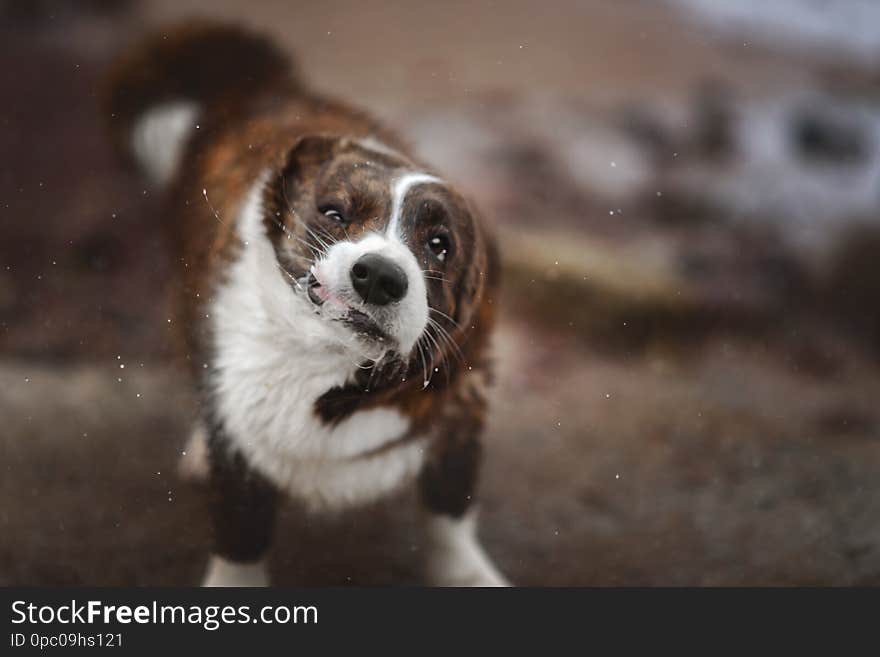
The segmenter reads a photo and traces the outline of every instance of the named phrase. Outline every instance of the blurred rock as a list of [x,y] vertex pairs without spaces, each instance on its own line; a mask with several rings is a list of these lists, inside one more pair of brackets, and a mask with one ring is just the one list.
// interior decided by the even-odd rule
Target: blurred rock
[[829,162],[843,164],[851,164],[863,162],[868,158],[872,145],[866,126],[862,125],[850,118],[819,108],[805,108],[797,110],[791,120],[791,137],[794,148],[801,157],[821,162]]
[[669,129],[659,117],[642,103],[628,103],[621,108],[620,117],[616,123],[622,133],[633,140],[637,145],[648,153],[652,161],[659,163],[668,161],[675,150],[675,140]]
[[731,90],[722,80],[707,80],[698,87],[695,103],[695,112],[696,116],[693,141],[699,156],[713,161],[733,157],[736,146],[736,139],[734,121],[735,101]]
[[880,354],[880,228],[873,226],[862,226],[848,231],[834,250],[825,282],[824,297],[828,307],[832,309],[866,338],[875,350]]

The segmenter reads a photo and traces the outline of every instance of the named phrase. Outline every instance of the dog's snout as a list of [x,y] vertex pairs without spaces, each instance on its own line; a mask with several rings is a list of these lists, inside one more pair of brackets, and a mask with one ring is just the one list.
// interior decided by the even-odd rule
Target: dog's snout
[[365,302],[377,305],[384,305],[401,299],[405,296],[408,286],[408,282],[406,274],[402,268],[387,258],[375,253],[370,253],[359,258],[351,268],[350,277],[354,288]]

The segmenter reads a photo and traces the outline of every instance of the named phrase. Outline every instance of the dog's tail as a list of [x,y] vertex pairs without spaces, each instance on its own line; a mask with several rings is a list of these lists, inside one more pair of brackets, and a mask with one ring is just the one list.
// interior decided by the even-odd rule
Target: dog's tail
[[167,182],[173,175],[187,141],[206,112],[220,110],[227,116],[233,116],[248,103],[265,94],[299,92],[301,86],[290,57],[276,47],[266,38],[235,26],[197,20],[151,34],[119,58],[111,70],[105,92],[105,107],[115,148],[127,159],[134,162],[157,183]]

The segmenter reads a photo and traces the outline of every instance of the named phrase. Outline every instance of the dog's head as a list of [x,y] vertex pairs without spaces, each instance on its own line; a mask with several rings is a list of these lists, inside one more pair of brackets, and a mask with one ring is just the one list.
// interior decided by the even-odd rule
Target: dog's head
[[345,328],[373,361],[388,357],[407,363],[419,358],[426,369],[458,347],[457,340],[470,324],[473,311],[487,284],[488,250],[486,239],[466,202],[447,182],[423,170],[403,155],[375,141],[309,135],[297,141],[276,179],[269,182],[265,222],[281,270],[288,280],[292,294],[302,295],[323,320]]

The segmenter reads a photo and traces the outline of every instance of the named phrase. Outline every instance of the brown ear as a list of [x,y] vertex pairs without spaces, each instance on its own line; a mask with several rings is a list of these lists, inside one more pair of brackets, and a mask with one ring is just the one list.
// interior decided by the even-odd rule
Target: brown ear
[[293,206],[298,201],[304,203],[315,203],[311,193],[303,194],[308,190],[308,181],[313,181],[323,167],[332,160],[340,144],[340,138],[322,135],[307,135],[300,138],[289,150],[284,164],[278,172],[277,177],[267,188],[264,199],[267,215],[266,228],[270,237],[285,231],[284,223],[291,212],[298,209]]
[[307,180],[313,180],[320,170],[324,166],[333,158],[340,145],[340,139],[336,137],[323,135],[307,135],[300,138],[294,146],[289,151],[286,164],[282,170],[283,183],[289,198],[293,198],[298,190],[298,186]]
[[475,209],[471,206],[470,211],[475,223],[474,252],[465,272],[455,290],[455,310],[453,314],[456,321],[463,326],[471,321],[471,314],[476,312],[481,305],[487,302],[487,296],[493,295],[497,289],[499,281],[499,257],[494,236],[485,229],[485,225],[480,219]]

